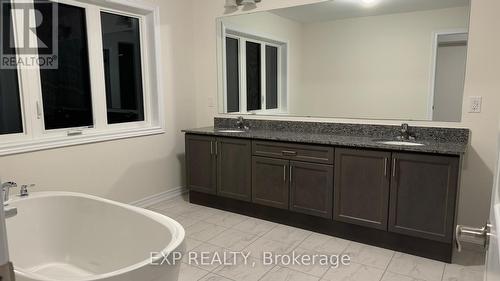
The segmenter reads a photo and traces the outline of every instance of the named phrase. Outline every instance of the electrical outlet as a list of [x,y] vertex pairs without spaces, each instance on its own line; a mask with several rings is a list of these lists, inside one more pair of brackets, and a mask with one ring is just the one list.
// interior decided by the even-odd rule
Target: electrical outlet
[[480,96],[471,96],[470,98],[470,102],[469,113],[480,113],[482,108],[482,97]]

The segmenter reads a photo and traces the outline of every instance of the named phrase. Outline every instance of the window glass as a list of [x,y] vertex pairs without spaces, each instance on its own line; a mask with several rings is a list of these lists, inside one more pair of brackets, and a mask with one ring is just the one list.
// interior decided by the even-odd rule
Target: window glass
[[[18,74],[16,69],[9,69],[4,67],[0,67],[0,135],[18,133],[22,133],[23,129],[21,109]],[[3,3],[3,1],[0,1],[1,16],[2,16],[0,23],[0,30],[10,30],[10,32],[3,32],[2,35],[3,48],[4,54],[10,55],[15,54],[15,50],[10,47],[10,35],[13,34],[11,16],[11,9],[10,4]]]
[[247,111],[257,110],[261,109],[261,58],[261,45],[253,42],[247,41],[246,44],[246,60],[247,100]]
[[278,108],[278,48],[271,46],[266,46],[266,109],[274,109]]
[[102,12],[101,17],[105,73],[106,91],[107,111],[108,123],[111,124],[140,121],[144,121],[144,107],[140,39],[139,19],[130,17]]
[[239,112],[239,104],[240,102],[239,97],[240,93],[239,76],[239,41],[240,40],[228,37],[226,39],[226,66],[227,100],[227,112]]
[[[63,4],[52,4],[57,5],[58,21],[58,69],[40,68],[45,128],[46,130],[64,128],[93,126],[93,121],[88,52],[85,9]],[[51,42],[53,18],[51,5],[35,2],[35,8],[41,12],[37,16],[43,17],[36,20],[42,24],[36,28],[38,36],[42,42]],[[43,53],[43,49],[39,48],[39,52]]]

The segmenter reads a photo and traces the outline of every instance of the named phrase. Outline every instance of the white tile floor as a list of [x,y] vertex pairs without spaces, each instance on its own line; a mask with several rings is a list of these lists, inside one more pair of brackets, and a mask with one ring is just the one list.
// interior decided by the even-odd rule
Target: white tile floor
[[[186,256],[181,267],[179,281],[255,281],[259,280],[272,281],[412,281],[483,281],[484,266],[468,266],[452,265],[389,250],[358,243],[249,217],[192,204],[182,197],[157,204],[150,209],[173,218],[184,226],[187,234],[186,243],[187,251],[228,253],[234,251],[251,252],[251,261],[247,265],[240,263],[233,265],[188,265]],[[352,265],[335,267],[317,265],[312,266],[296,265],[284,266],[283,264],[271,266],[263,265],[261,251],[280,253],[315,254],[346,254],[351,257]]]

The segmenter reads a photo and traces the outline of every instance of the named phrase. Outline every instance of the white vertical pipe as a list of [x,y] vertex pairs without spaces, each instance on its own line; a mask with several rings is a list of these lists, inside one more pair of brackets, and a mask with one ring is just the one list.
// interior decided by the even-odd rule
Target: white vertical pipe
[[[0,190],[0,266],[7,264],[9,261],[9,254],[8,250],[7,237],[5,221],[5,216],[3,203],[3,190]],[[0,179],[0,187],[1,185],[2,181]]]

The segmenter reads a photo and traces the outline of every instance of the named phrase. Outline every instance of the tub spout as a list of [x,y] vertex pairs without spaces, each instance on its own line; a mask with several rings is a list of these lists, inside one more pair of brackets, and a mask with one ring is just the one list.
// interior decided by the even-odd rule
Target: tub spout
[[5,205],[7,201],[9,201],[10,196],[10,192],[11,188],[13,188],[17,187],[17,184],[14,182],[6,182],[1,185],[3,193],[3,201]]

